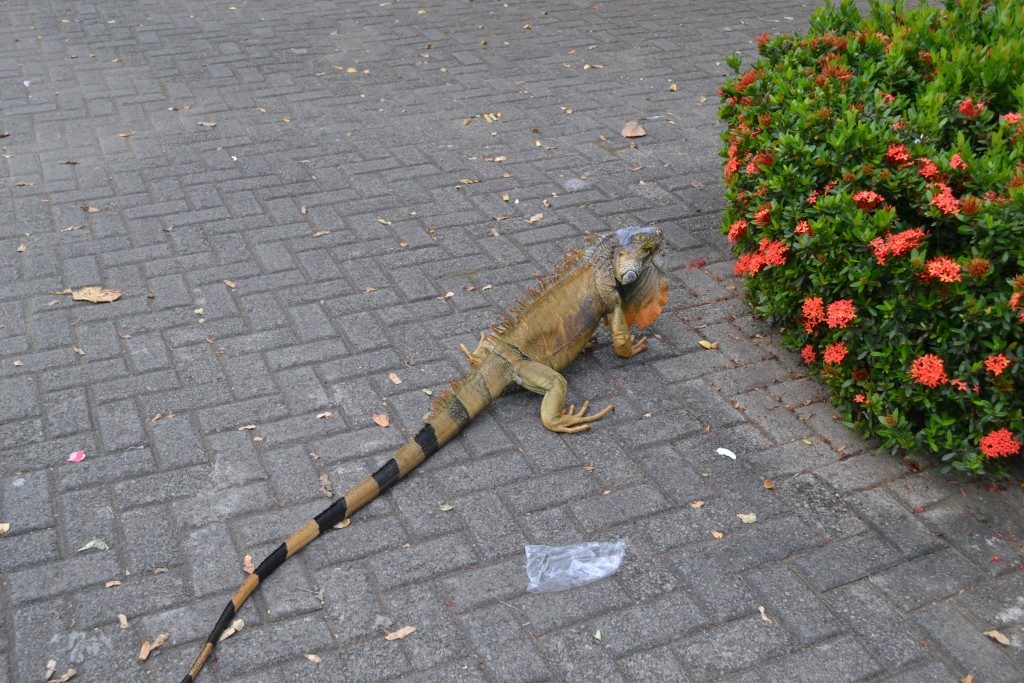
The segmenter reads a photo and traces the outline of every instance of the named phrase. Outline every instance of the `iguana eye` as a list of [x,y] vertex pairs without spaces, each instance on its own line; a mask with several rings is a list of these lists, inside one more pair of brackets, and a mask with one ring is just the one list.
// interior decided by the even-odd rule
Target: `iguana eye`
[[628,284],[632,283],[636,280],[638,276],[636,271],[632,270],[628,270],[622,275],[621,280],[621,284]]

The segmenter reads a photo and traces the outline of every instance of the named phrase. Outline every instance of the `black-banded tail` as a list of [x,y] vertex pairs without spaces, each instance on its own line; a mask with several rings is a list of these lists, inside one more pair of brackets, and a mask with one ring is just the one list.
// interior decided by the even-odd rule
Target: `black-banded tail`
[[475,367],[469,375],[436,401],[424,424],[414,437],[399,448],[392,458],[291,535],[256,567],[232,596],[182,682],[193,683],[212,653],[217,643],[245,602],[261,583],[289,558],[324,533],[366,505],[399,480],[408,474],[452,439],[475,417],[481,413],[511,382],[511,374],[509,362],[497,355],[490,355]]

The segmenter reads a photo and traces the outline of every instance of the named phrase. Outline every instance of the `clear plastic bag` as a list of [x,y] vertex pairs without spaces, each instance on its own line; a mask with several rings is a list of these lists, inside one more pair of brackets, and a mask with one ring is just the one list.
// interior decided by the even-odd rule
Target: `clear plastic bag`
[[625,540],[621,539],[615,542],[592,542],[560,547],[555,547],[540,545],[526,545],[526,566],[529,583],[527,590],[535,593],[561,591],[605,578],[615,573],[623,560],[625,549]]

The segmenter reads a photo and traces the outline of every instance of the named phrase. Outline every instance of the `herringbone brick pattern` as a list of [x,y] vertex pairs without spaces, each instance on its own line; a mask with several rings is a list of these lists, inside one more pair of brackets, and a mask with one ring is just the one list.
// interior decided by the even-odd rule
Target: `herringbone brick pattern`
[[[720,227],[721,192],[716,90],[733,49],[752,59],[755,34],[800,29],[812,8],[792,0],[501,3],[475,0],[353,2],[0,0],[0,521],[12,525],[0,540],[0,681],[42,681],[50,658],[83,681],[178,681],[243,573],[242,556],[261,557],[328,502],[320,483],[341,491],[373,470],[417,426],[434,393],[465,368],[458,344],[469,344],[586,232],[657,223],[667,233],[671,299],[645,354],[625,362],[613,356],[605,337],[569,371],[571,397],[617,406],[590,434],[562,436],[542,430],[534,395],[505,397],[413,476],[285,565],[243,609],[244,630],[221,645],[199,681],[953,681],[1020,681],[1024,660],[1021,489],[954,482],[881,454],[837,423],[821,389],[743,304]],[[562,594],[526,594],[522,546],[620,538],[628,540],[627,560],[616,577]],[[52,292],[89,285],[119,288],[119,301],[95,305]],[[649,133],[632,144],[618,133],[627,120],[640,119]],[[142,663],[139,646],[163,633],[170,638]],[[418,630],[403,641],[386,642],[381,632],[409,625]],[[994,628],[1011,638],[1005,647],[982,634]],[[391,427],[377,427],[372,414],[388,414]],[[108,549],[81,549],[98,538]]]

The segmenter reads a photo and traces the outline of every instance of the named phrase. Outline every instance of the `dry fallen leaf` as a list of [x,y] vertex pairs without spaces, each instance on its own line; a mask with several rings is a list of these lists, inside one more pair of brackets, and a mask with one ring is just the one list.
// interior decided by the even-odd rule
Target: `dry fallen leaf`
[[76,552],[81,552],[94,549],[103,551],[109,549],[108,544],[101,539],[97,538],[93,539],[78,549]]
[[138,657],[139,661],[146,661],[148,658],[152,650],[152,644],[147,640],[142,643]]
[[388,427],[390,423],[388,416],[384,414],[373,414],[372,417],[374,423],[381,427]]
[[305,654],[304,657],[311,662],[318,664],[322,662],[322,658],[315,654]]
[[346,518],[332,527],[335,529],[342,529],[348,527],[351,523],[351,518]]
[[247,554],[243,558],[243,571],[247,574],[253,574],[255,570],[254,560],[251,555]]
[[121,630],[129,628],[129,624],[127,616],[120,612],[117,616],[120,626]]
[[397,630],[386,634],[386,640],[390,641],[404,638],[417,630],[415,626],[407,626]]
[[229,289],[234,290],[235,290],[237,286],[235,282],[231,280],[227,279],[222,280],[222,281]]
[[701,507],[706,503],[702,500],[694,500],[689,503],[689,507],[696,509]]
[[766,615],[764,606],[759,606],[758,609],[762,620],[768,623],[773,623],[772,619]]
[[248,424],[242,426],[238,428],[238,431],[243,431],[254,430],[258,427],[254,424]]
[[334,493],[332,483],[327,473],[322,473],[319,478],[319,491],[328,497],[333,497]]
[[79,206],[84,212],[89,213],[98,213],[102,210],[99,208],[86,205]]
[[44,683],[50,679],[56,671],[57,661],[52,659],[47,662],[47,666],[44,679]]
[[0,524],[0,537],[6,534],[11,528],[11,524],[5,522]]
[[402,381],[396,373],[392,372],[388,374],[388,378],[392,383],[397,385],[402,383]]
[[243,628],[245,623],[243,619],[237,618],[231,622],[230,626],[219,636],[218,643],[232,636]]
[[542,213],[538,213],[531,216],[531,217],[525,220],[529,224],[533,224],[539,222],[543,218],[544,214]]
[[712,536],[716,539],[719,539],[723,538],[723,533],[716,530],[711,530],[710,532]]
[[764,480],[763,485],[765,489],[771,490],[775,488],[775,484],[772,479],[768,479]]
[[705,340],[701,340],[697,343],[703,348],[708,349],[718,349],[718,345],[717,342],[712,342]]
[[329,235],[331,231],[324,230],[323,230],[312,233],[312,237],[317,238]]
[[198,122],[197,126],[198,125],[202,127],[216,127],[218,123],[214,122]]
[[107,303],[115,301],[120,298],[122,294],[119,289],[110,289],[97,286],[89,286],[74,290],[68,289],[57,291],[49,292],[50,294],[61,295],[71,295],[72,299],[78,301],[88,301],[94,303]]
[[19,253],[22,253],[26,251],[28,247],[27,246],[26,244],[22,243],[17,247],[16,251]]
[[332,412],[326,411],[328,412],[323,412],[317,415],[318,420],[319,419],[332,419],[334,416]]
[[757,520],[756,514],[752,513],[737,513],[737,517],[745,524],[751,524],[756,522]]
[[392,222],[383,218],[378,218],[377,220],[380,224],[388,226],[392,225]]
[[170,633],[164,632],[157,636],[153,641],[152,645],[152,649],[156,649],[166,643],[170,636]]
[[110,588],[120,586],[122,585],[122,581],[114,579],[116,580],[107,581],[104,585],[105,588]]
[[672,82],[669,86],[668,90],[671,92],[676,92],[678,88],[677,83]]
[[440,511],[450,511],[455,508],[454,507],[454,506],[448,503],[444,503],[439,506]]
[[119,138],[120,137],[125,138],[133,136],[135,133],[135,131],[123,131],[125,132],[120,132],[117,134]]
[[626,123],[621,132],[621,135],[626,138],[634,138],[646,136],[646,132],[642,125],[637,121],[633,120]]
[[985,635],[994,640],[1000,644],[1006,646],[1010,644],[1009,639],[1005,635],[1000,632],[996,630],[991,630],[983,633]]
[[974,674],[972,673],[968,673],[964,678],[960,679],[961,683],[973,683],[974,679]]

